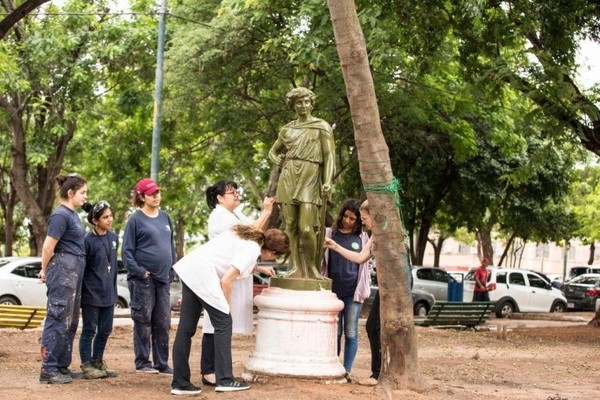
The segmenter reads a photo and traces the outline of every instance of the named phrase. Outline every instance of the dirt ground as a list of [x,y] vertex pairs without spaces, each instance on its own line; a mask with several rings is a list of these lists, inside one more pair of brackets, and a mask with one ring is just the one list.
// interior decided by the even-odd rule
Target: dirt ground
[[[233,393],[215,393],[213,388],[205,387],[198,399],[314,400],[351,399],[369,400],[382,399],[451,400],[465,399],[582,400],[598,399],[600,390],[600,329],[586,326],[584,322],[592,318],[592,313],[568,313],[570,321],[491,320],[481,329],[476,331],[417,327],[418,343],[418,372],[421,382],[413,388],[394,391],[388,395],[380,388],[363,387],[356,384],[340,384],[311,379],[271,378],[255,382],[249,391]],[[78,380],[66,385],[48,385],[38,383],[40,360],[39,341],[42,330],[22,331],[14,329],[0,329],[0,399],[50,399],[73,400],[116,399],[154,399],[175,398],[169,394],[171,378],[160,375],[135,374],[133,362],[132,329],[127,323],[115,327],[106,352],[106,360],[110,368],[115,369],[120,373],[118,378],[86,381]],[[234,372],[239,376],[254,347],[255,336],[234,335]],[[361,378],[369,377],[370,355],[364,326],[360,326],[361,336],[353,376]],[[200,339],[195,338],[191,360],[194,383],[199,385]],[[496,330],[499,324],[508,326],[506,338],[502,339]],[[79,367],[78,351],[74,352],[72,370]],[[171,340],[176,335],[174,325]]]

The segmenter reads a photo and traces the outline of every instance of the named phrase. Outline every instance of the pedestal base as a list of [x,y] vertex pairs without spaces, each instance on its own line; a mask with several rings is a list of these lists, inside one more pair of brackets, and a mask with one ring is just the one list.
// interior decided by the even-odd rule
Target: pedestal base
[[345,375],[345,368],[340,364],[337,354],[337,315],[343,308],[343,303],[330,291],[287,290],[271,286],[253,299],[259,310],[258,316],[256,346],[255,350],[246,364],[246,370],[256,374],[298,377],[316,377],[325,379],[340,378]]

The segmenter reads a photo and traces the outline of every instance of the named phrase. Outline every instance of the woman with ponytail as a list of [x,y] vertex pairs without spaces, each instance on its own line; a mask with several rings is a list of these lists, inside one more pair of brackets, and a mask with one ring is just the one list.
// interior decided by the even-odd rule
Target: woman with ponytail
[[289,254],[289,241],[285,233],[277,229],[270,229],[265,232],[250,225],[236,225],[232,229],[221,234],[195,249],[176,263],[174,268],[182,282],[182,301],[178,326],[173,349],[174,372],[171,393],[177,395],[199,394],[201,390],[190,382],[189,356],[191,347],[191,339],[195,334],[202,309],[208,314],[215,328],[214,341],[216,392],[227,392],[245,390],[251,387],[234,379],[232,369],[231,340],[232,336],[231,291],[234,281],[240,277],[246,277],[254,272],[259,255],[263,261],[275,260],[278,256]]
[[87,201],[87,181],[76,174],[70,174],[66,176],[60,175],[56,177],[59,190],[60,204],[52,213],[48,221],[47,235],[42,246],[42,263],[39,277],[41,282],[47,285],[47,312],[41,342],[42,365],[39,379],[40,383],[55,384],[70,383],[73,379],[69,366],[72,360],[72,349],[74,338],[78,325],[82,282],[85,265],[85,250],[84,243],[85,229],[76,210]]

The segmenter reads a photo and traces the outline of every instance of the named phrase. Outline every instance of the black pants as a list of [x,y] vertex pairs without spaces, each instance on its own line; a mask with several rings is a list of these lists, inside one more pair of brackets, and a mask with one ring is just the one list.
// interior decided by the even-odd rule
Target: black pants
[[473,296],[473,302],[487,301],[488,303],[490,300],[488,291],[484,291],[480,292],[478,291],[474,291]]
[[189,364],[189,357],[191,349],[191,339],[195,334],[202,309],[204,308],[208,314],[215,329],[214,339],[215,371],[217,385],[223,385],[233,381],[231,344],[232,334],[232,319],[230,314],[226,314],[208,304],[195,294],[186,284],[182,282],[182,297],[179,322],[173,348],[173,360],[174,368],[172,388],[183,388],[190,384],[191,375]]
[[370,343],[371,355],[371,378],[379,379],[381,367],[381,359],[380,324],[380,300],[379,291],[377,291],[372,304],[366,323],[366,329]]

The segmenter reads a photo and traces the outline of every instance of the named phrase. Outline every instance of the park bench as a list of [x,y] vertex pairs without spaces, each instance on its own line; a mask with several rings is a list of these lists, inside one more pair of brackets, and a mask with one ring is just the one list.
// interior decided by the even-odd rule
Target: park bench
[[5,327],[12,327],[22,329],[31,329],[39,327],[43,321],[46,315],[46,307],[27,306],[15,305],[0,305],[0,328]]
[[415,319],[415,324],[419,326],[443,326],[447,327],[456,326],[464,326],[470,328],[483,324],[489,317],[490,313],[494,310],[495,302],[458,302],[436,301],[425,319]]

